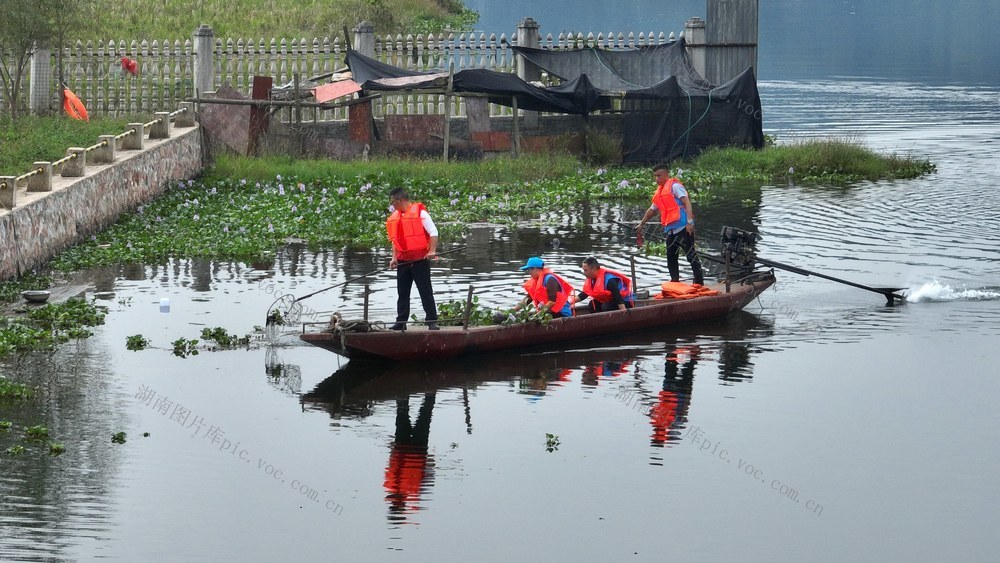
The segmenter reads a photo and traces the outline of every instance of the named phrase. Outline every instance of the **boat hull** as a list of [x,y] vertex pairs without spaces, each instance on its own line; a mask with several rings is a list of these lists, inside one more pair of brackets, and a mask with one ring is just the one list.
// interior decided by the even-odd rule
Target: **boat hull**
[[549,346],[564,342],[616,334],[622,334],[723,317],[740,310],[775,282],[772,272],[757,272],[738,284],[733,284],[728,294],[722,286],[719,294],[688,299],[645,300],[630,310],[586,314],[568,318],[553,319],[549,324],[533,323],[471,327],[466,330],[461,327],[444,327],[436,332],[421,328],[402,331],[346,332],[307,332],[299,335],[303,341],[350,358],[380,358],[400,361],[415,360],[440,360],[528,347]]

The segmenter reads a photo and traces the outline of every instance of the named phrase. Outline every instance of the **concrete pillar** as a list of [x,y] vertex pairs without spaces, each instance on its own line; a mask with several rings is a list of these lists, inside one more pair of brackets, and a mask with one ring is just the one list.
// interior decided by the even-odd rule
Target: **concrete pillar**
[[[516,42],[517,47],[540,48],[540,25],[536,21],[529,17],[518,23],[517,30]],[[541,70],[535,65],[518,55],[517,58],[517,76],[523,80],[528,81],[540,80]]]
[[52,184],[53,166],[51,162],[40,161],[33,164],[33,169],[42,169],[41,173],[30,177],[28,180],[27,192],[47,192],[52,191]]
[[67,150],[67,156],[76,155],[76,157],[63,163],[61,171],[61,176],[66,177],[81,177],[85,175],[87,156],[86,148],[72,147]]
[[204,91],[215,90],[214,79],[214,63],[213,59],[214,45],[214,32],[210,25],[203,24],[194,31],[194,63],[193,67],[195,92],[199,98]]
[[[533,18],[528,17],[518,23],[516,40],[519,47],[540,48],[540,25]],[[541,79],[541,69],[518,54],[517,59],[517,76],[525,81],[536,81]],[[523,115],[524,126],[529,129],[537,129],[539,121],[538,111],[515,111],[513,127],[513,141],[515,148],[519,142],[518,135],[518,114]]]
[[104,145],[94,150],[91,159],[94,164],[112,164],[116,159],[116,140],[114,135],[102,135],[98,137],[100,143],[104,143]]
[[183,111],[177,114],[175,121],[175,126],[180,127],[192,127],[196,125],[195,116],[195,106],[193,102],[181,102],[180,107]]
[[153,114],[157,119],[152,125],[149,132],[149,139],[166,139],[170,137],[170,119],[169,112],[157,112]]
[[46,48],[37,48],[31,57],[30,66],[29,112],[38,115],[50,113],[52,75],[51,60],[51,51]]
[[751,66],[757,71],[758,28],[759,16],[759,0],[706,0],[706,41],[711,47],[706,56],[706,69],[705,78],[714,84],[722,84],[730,80]]
[[700,76],[705,77],[707,72],[706,65],[707,48],[706,41],[706,22],[698,17],[692,17],[685,23],[684,38],[687,51],[691,59],[693,67]]
[[15,176],[0,176],[0,206],[9,209],[13,209],[16,203],[16,199]]
[[375,46],[374,25],[366,21],[362,21],[354,28],[353,33],[352,48],[360,54],[373,58],[375,57]]
[[144,134],[144,123],[129,123],[127,127],[128,130],[134,130],[135,133],[128,135],[123,138],[123,150],[143,150]]

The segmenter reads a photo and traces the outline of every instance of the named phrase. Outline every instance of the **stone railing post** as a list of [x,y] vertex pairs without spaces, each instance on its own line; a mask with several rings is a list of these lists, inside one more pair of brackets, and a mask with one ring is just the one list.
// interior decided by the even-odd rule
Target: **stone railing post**
[[101,135],[98,139],[103,145],[93,151],[92,158],[92,162],[96,164],[112,164],[116,159],[116,140],[114,135]]
[[86,148],[72,147],[67,150],[67,156],[75,155],[75,158],[68,160],[62,164],[61,176],[66,177],[84,177],[87,161],[87,153]]
[[700,76],[706,77],[706,57],[707,53],[706,36],[706,22],[698,17],[693,17],[686,21],[684,32],[684,38],[687,50],[692,62],[693,67]]
[[0,176],[0,207],[11,209],[15,208],[16,200],[15,176]]
[[193,58],[194,85],[196,96],[201,97],[204,91],[215,90],[214,81],[214,64],[213,60],[214,46],[214,32],[210,25],[202,24],[194,31],[194,49]]
[[170,116],[169,112],[155,112],[156,121],[150,126],[149,137],[151,139],[166,139],[170,137]]
[[51,56],[50,50],[46,48],[37,48],[32,55],[30,65],[29,111],[33,114],[46,114],[50,112],[50,92],[52,79]]
[[123,137],[122,150],[142,150],[144,142],[144,123],[129,123],[127,128],[135,131],[135,133]]
[[51,162],[43,161],[33,163],[33,169],[41,169],[42,173],[32,176],[28,179],[27,192],[45,192],[52,191],[52,184],[53,166]]
[[373,58],[375,57],[375,43],[374,26],[371,22],[362,21],[353,30],[353,35],[352,48],[360,54]]
[[195,114],[195,104],[191,102],[180,102],[180,109],[184,110],[176,115],[175,120],[175,127],[192,127],[196,125]]

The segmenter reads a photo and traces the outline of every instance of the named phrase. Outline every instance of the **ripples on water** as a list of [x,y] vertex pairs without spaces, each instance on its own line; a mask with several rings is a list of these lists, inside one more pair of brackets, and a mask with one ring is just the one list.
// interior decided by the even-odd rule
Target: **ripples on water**
[[[69,450],[63,457],[0,458],[0,559],[43,559],[146,553],[182,531],[191,554],[231,549],[243,559],[309,553],[309,546],[235,515],[267,514],[308,536],[333,534],[356,560],[387,549],[443,557],[413,541],[417,523],[424,542],[436,545],[522,520],[541,530],[556,520],[585,532],[576,543],[611,561],[634,553],[609,555],[606,537],[627,535],[652,554],[662,534],[662,505],[678,505],[700,515],[693,522],[716,522],[739,513],[699,512],[713,506],[753,506],[753,519],[794,527],[811,547],[848,528],[832,510],[822,529],[804,528],[799,513],[783,504],[773,508],[738,477],[721,476],[724,462],[698,463],[699,449],[685,446],[684,435],[698,425],[765,465],[769,457],[787,462],[768,466],[830,492],[847,478],[860,491],[865,485],[833,457],[864,460],[863,443],[818,429],[813,415],[829,403],[850,414],[834,426],[893,410],[882,405],[901,391],[919,406],[924,395],[909,387],[929,378],[936,393],[959,393],[940,384],[941,342],[969,374],[993,365],[979,339],[1000,335],[1000,257],[997,253],[1000,114],[995,90],[852,81],[808,83],[762,82],[766,128],[781,138],[859,136],[874,147],[929,157],[939,165],[938,173],[917,180],[842,187],[782,185],[724,187],[732,195],[698,208],[701,247],[714,250],[723,224],[758,232],[762,257],[870,285],[905,288],[909,304],[888,308],[880,295],[779,271],[779,282],[743,313],[724,322],[701,324],[552,352],[479,359],[443,367],[412,365],[379,374],[324,352],[301,348],[291,331],[276,346],[179,360],[164,352],[173,338],[196,337],[202,327],[221,326],[241,334],[260,324],[275,297],[269,283],[298,297],[385,266],[385,253],[310,252],[290,246],[262,265],[177,260],[165,266],[130,266],[99,272],[92,290],[111,291],[135,303],[114,309],[95,339],[4,366],[4,373],[47,388],[41,417]],[[642,287],[652,287],[668,278],[664,259],[636,255],[616,222],[637,219],[645,202],[630,205],[596,204],[544,216],[542,227],[515,230],[493,225],[473,228],[462,256],[436,263],[434,277],[439,300],[462,299],[473,284],[483,306],[510,306],[520,298],[518,265],[537,253],[575,282],[582,258],[594,254],[611,267],[628,273],[634,260]],[[345,507],[344,517],[329,522],[271,481],[175,430],[131,397],[141,381],[180,402],[198,404],[198,413]],[[364,286],[352,284],[304,301],[320,319],[333,310],[360,307]],[[373,318],[392,317],[396,292],[391,272],[371,276]],[[131,443],[112,449],[106,435],[125,428],[137,432],[154,425],[156,438],[144,451]],[[215,536],[185,526],[196,513],[206,527],[249,538],[244,547],[222,546]],[[159,349],[124,353],[124,337],[142,331]],[[827,501],[847,512],[871,498],[841,490]],[[563,445],[550,455],[543,449],[545,432],[558,433]],[[601,521],[578,500],[592,496],[602,501]],[[566,554],[544,542],[532,547],[550,560]],[[175,303],[169,316],[153,313],[164,295]],[[964,419],[934,400],[941,421]],[[906,385],[877,386],[899,372],[907,373]],[[798,449],[766,439],[789,432]],[[684,553],[705,560],[703,546],[680,546]],[[670,525],[697,535],[681,518]],[[504,553],[504,543],[475,551]],[[978,390],[954,403],[975,402]],[[795,465],[809,456],[823,464]],[[877,408],[856,397],[873,395]]]

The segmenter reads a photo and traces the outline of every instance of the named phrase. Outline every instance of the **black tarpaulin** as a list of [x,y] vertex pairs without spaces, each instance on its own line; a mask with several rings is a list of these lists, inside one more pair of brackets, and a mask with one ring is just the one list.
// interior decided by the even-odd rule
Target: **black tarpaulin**
[[709,83],[696,72],[691,63],[683,39],[673,43],[626,50],[611,51],[592,47],[570,50],[551,50],[520,47],[510,47],[517,53],[549,73],[565,80],[570,80],[585,74],[596,88],[609,92],[624,92],[651,87],[671,77],[676,77],[681,88],[687,90],[711,87]]
[[[510,73],[503,73],[482,69],[465,69],[454,73],[452,90],[457,94],[468,93],[487,94],[490,102],[511,107],[515,97],[519,109],[555,113],[562,113],[583,115],[600,107],[599,99],[601,94],[584,77],[556,88],[541,88],[528,83]],[[392,66],[349,50],[347,54],[347,64],[356,80],[365,90],[384,91],[443,89],[447,87],[448,74],[439,72],[423,72],[404,69]]]
[[[525,82],[515,75],[482,69],[467,69],[454,73],[452,92],[486,94],[492,103],[510,106],[515,97],[520,109],[554,113],[586,115],[593,111],[610,109],[612,100],[620,98],[623,129],[623,162],[629,164],[648,164],[692,157],[711,146],[763,147],[762,116],[761,104],[752,67],[723,85],[712,85],[695,72],[682,40],[671,44],[621,51],[610,51],[590,48],[568,51],[552,51],[513,47],[518,53],[565,82],[558,86],[541,88]],[[447,87],[448,73],[413,71],[391,66],[349,50],[346,61],[355,79],[365,90],[386,91],[411,90],[441,90]]]
[[591,48],[555,51],[517,47],[511,47],[531,62],[553,75],[565,79],[584,76],[605,93],[615,92],[624,97],[621,110],[624,117],[623,146],[623,162],[632,164],[662,162],[695,156],[708,147],[733,145],[759,148],[763,147],[761,104],[753,72],[750,68],[723,85],[713,85],[700,76],[691,64],[683,39],[674,43],[616,51]]
[[624,120],[623,143],[623,163],[648,164],[692,157],[712,146],[736,146],[762,148],[764,144],[761,104],[753,71],[749,68],[725,84],[703,90],[685,91],[674,76],[654,86],[627,93],[622,104]]

